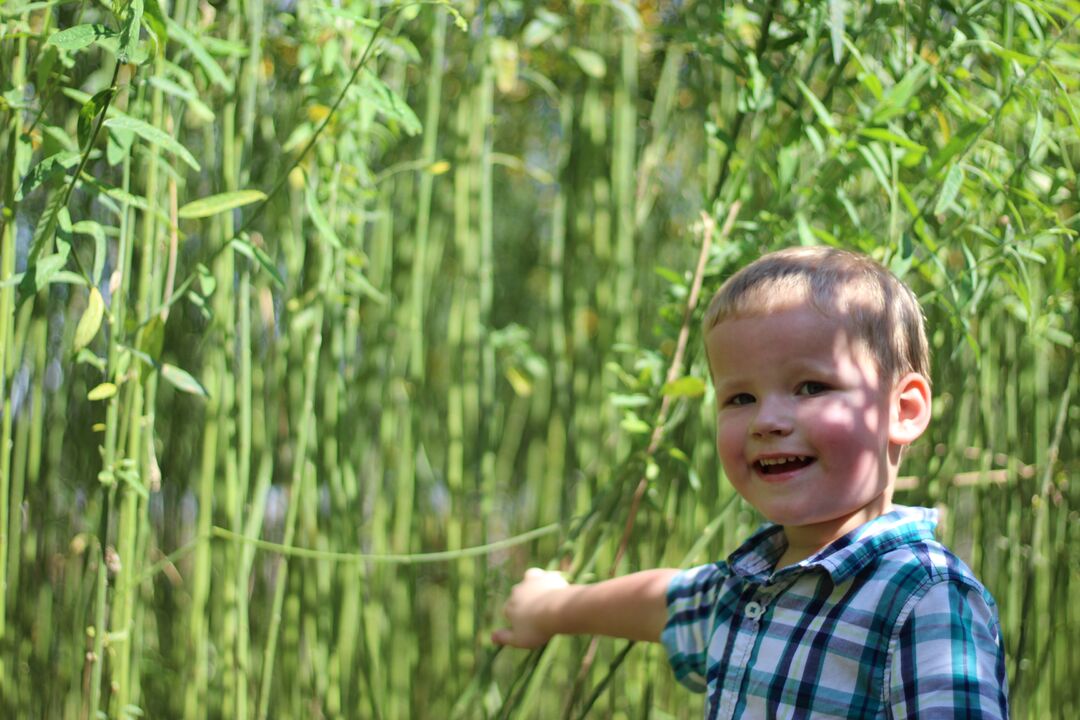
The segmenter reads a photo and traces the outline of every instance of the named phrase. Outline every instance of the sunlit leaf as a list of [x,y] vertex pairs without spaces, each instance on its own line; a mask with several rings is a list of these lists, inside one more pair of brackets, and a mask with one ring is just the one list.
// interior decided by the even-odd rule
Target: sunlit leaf
[[598,53],[578,47],[574,47],[569,50],[571,56],[586,75],[595,79],[602,79],[606,74],[606,65],[603,58]]
[[186,371],[174,365],[167,363],[162,363],[160,372],[162,377],[172,385],[178,389],[184,392],[205,397],[209,397],[208,392],[202,384]]
[[186,204],[178,209],[178,217],[187,219],[208,217],[246,205],[266,199],[266,194],[258,190],[241,190],[204,197]]
[[87,399],[91,401],[97,401],[107,399],[113,397],[117,391],[117,386],[110,382],[105,382],[96,386],[88,392]]
[[703,396],[706,390],[706,384],[701,378],[687,375],[665,384],[662,389],[662,393],[667,396],[676,397],[697,398]]
[[128,116],[108,118],[105,122],[105,126],[131,131],[148,142],[171,152],[181,159],[196,171],[200,170],[200,165],[187,149],[171,136],[158,128],[144,121]]

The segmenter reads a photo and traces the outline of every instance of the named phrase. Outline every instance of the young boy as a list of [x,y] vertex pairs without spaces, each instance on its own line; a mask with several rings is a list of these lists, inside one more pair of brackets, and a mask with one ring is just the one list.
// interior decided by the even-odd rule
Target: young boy
[[727,480],[769,521],[725,561],[686,570],[662,569],[641,572],[592,585],[569,585],[559,574],[532,568],[514,589],[504,611],[510,626],[493,633],[494,643],[536,648],[556,633],[597,634],[664,643],[677,679],[695,691],[707,692],[706,717],[1008,718],[1004,657],[994,601],[968,568],[933,537],[935,511],[891,504],[902,451],[925,431],[931,414],[928,349],[920,308],[914,294],[882,266],[864,256],[829,248],[794,248],[766,255],[729,278],[713,298],[703,325],[717,408],[717,447]]

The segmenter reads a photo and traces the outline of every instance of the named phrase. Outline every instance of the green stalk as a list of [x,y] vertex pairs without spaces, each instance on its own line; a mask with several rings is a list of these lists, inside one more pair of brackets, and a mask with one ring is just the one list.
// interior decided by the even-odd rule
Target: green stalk
[[[10,535],[8,525],[11,517],[20,510],[9,505],[12,426],[12,412],[10,392],[12,373],[16,360],[21,354],[19,346],[13,342],[15,306],[14,287],[5,286],[0,289],[0,404],[3,413],[0,422],[0,548],[8,547]],[[14,210],[14,192],[21,179],[19,174],[31,151],[29,143],[21,140],[23,133],[23,119],[21,111],[8,111],[10,118],[0,184],[0,199],[3,203],[0,209],[0,281],[6,282],[14,275],[15,267],[16,230]],[[7,598],[9,583],[6,552],[0,549],[0,686],[14,688],[14,677],[7,661]],[[10,67],[12,87],[21,88],[25,84],[27,37],[22,37],[13,46],[13,58],[4,64]],[[25,13],[22,20],[29,22],[29,13]],[[10,51],[3,48],[5,55]]]
[[424,291],[428,283],[428,255],[431,211],[434,176],[427,168],[436,161],[437,153],[440,108],[447,22],[447,11],[443,8],[437,8],[434,13],[435,23],[431,35],[431,61],[429,65],[421,158],[426,168],[418,174],[420,183],[416,207],[416,228],[411,285],[412,320],[410,326],[411,333],[410,376],[413,380],[420,380],[425,376],[424,316],[427,305]]

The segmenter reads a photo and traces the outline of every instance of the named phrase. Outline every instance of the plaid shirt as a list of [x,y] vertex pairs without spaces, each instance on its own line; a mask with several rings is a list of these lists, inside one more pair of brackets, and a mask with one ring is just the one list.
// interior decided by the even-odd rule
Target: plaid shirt
[[706,718],[1008,718],[1005,666],[995,603],[967,566],[933,538],[937,512],[924,508],[894,506],[894,510],[856,529],[810,558],[774,573],[772,568],[787,547],[781,527],[767,524],[725,561],[683,571],[671,581],[667,596],[669,620],[661,636],[677,679],[697,692],[707,692]]

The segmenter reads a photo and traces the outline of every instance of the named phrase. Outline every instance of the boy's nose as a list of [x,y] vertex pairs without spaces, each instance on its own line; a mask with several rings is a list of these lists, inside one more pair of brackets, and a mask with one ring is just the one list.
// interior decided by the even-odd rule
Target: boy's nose
[[779,401],[762,400],[758,406],[758,410],[753,419],[750,429],[755,436],[761,436],[772,435],[785,436],[791,433],[793,429],[793,424],[790,409],[787,404]]

